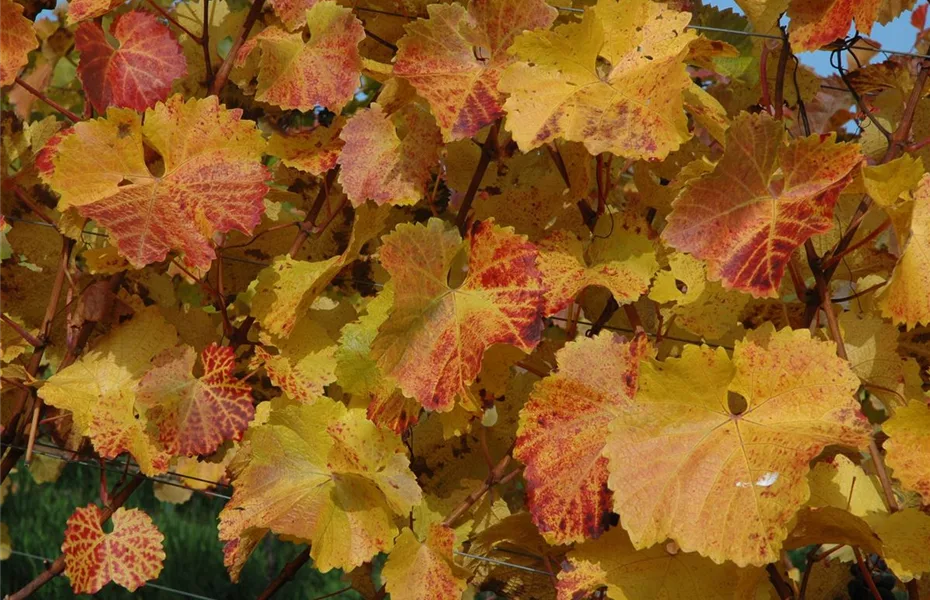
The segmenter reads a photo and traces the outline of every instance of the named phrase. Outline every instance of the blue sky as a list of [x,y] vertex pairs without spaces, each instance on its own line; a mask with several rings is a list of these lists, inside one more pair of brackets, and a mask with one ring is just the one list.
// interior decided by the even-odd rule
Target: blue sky
[[[916,36],[917,31],[910,23],[910,17],[911,11],[906,11],[895,20],[884,26],[876,24],[869,37],[881,44],[883,49],[903,51],[910,51]],[[829,63],[830,52],[809,52],[798,55],[802,61],[817,71],[820,75],[829,75],[833,73]],[[731,8],[742,15],[742,12],[733,0],[708,0],[708,4],[723,8]]]

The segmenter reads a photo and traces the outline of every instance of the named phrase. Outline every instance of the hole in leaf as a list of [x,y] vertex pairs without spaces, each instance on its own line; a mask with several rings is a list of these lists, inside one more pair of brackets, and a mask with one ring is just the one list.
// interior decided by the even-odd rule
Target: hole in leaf
[[133,182],[129,180],[124,178],[116,185],[119,187],[123,187],[128,186],[133,184]]
[[612,68],[612,64],[606,57],[598,56],[596,60],[596,72],[598,76],[602,79],[606,79],[609,75]]
[[730,390],[727,397],[728,409],[733,415],[739,415],[745,412],[748,407],[748,402],[743,396]]
[[477,46],[473,48],[473,54],[476,60],[481,62],[485,62],[489,60],[491,56],[490,50],[483,47]]
[[675,285],[678,290],[683,294],[686,294],[688,291],[688,287],[686,283],[680,280],[676,279],[675,281]]

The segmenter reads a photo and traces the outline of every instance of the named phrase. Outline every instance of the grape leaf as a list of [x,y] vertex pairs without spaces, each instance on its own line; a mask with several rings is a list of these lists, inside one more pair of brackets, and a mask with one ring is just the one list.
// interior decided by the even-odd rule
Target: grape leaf
[[665,544],[637,550],[622,529],[618,527],[612,529],[600,538],[577,546],[568,556],[568,565],[559,573],[557,587],[559,599],[569,600],[586,598],[599,587],[606,586],[608,597],[617,600],[636,600],[650,598],[742,599],[756,597],[755,591],[764,580],[765,571],[757,568],[740,568],[731,563],[719,565],[697,554],[674,551],[670,552]]
[[573,233],[563,230],[557,230],[539,243],[540,256],[538,262],[544,284],[547,288],[545,314],[552,315],[567,307],[585,287],[596,285],[606,288],[620,305],[633,302],[648,290],[652,277],[659,267],[652,244],[645,236],[623,230],[617,231],[605,238],[595,237],[588,246]]
[[[184,102],[178,94],[146,111],[143,124],[138,113],[124,109],[109,108],[106,118],[81,122],[48,145],[37,160],[44,180],[60,195],[59,210],[74,206],[82,216],[93,219],[108,229],[121,253],[137,268],[163,260],[171,250],[183,252],[186,264],[206,270],[215,256],[211,236],[234,229],[248,233],[257,225],[264,210],[262,200],[267,190],[268,171],[260,162],[264,141],[252,121],[241,120],[241,110],[228,110],[214,97]],[[155,175],[145,160],[146,145],[159,153],[164,162],[163,174]]]
[[0,37],[0,85],[5,86],[13,84],[15,79],[24,66],[29,62],[29,53],[40,45],[34,30],[32,22],[23,16],[23,6],[19,3],[12,0],[1,0],[0,9],[4,16],[4,22]]
[[301,131],[282,133],[274,132],[269,140],[266,152],[271,155],[279,158],[287,166],[319,176],[336,166],[337,161],[344,144],[343,140],[339,136],[341,131],[345,124],[345,119],[340,116],[329,126],[320,125],[308,131]]
[[909,507],[894,513],[878,513],[870,515],[865,518],[882,541],[885,560],[890,568],[901,581],[909,581],[930,571],[930,556],[926,551],[930,544],[930,515],[926,515],[917,508]]
[[317,568],[324,572],[334,568],[350,569],[370,560],[376,553],[391,550],[397,531],[394,515],[406,515],[421,499],[420,490],[409,468],[404,446],[397,436],[379,429],[365,418],[364,411],[346,409],[341,403],[321,400],[313,404],[290,406],[278,411],[273,410],[267,423],[250,429],[246,436],[251,455],[245,467],[234,480],[234,495],[220,514],[220,538],[225,541],[235,540],[244,534],[263,529],[311,543],[311,555]]
[[388,207],[376,208],[361,205],[357,210],[348,246],[342,254],[320,261],[297,260],[288,255],[276,257],[273,263],[259,273],[255,286],[256,293],[252,300],[251,313],[267,332],[274,336],[285,338],[289,336],[298,322],[307,312],[313,303],[332,281],[342,268],[356,259],[365,243],[380,232],[386,220]]
[[857,144],[834,144],[835,134],[822,139],[818,134],[785,144],[783,124],[765,115],[744,114],[735,120],[727,132],[726,152],[712,173],[692,181],[675,201],[662,237],[673,247],[707,261],[709,278],[722,281],[724,286],[750,293],[756,297],[776,297],[790,254],[814,234],[826,232],[833,227],[833,208],[840,191],[862,159]]
[[289,31],[295,31],[302,28],[306,25],[306,14],[319,0],[270,0],[271,7],[281,20]]
[[78,71],[85,93],[96,111],[102,115],[110,105],[142,111],[167,98],[174,80],[186,76],[187,64],[180,46],[168,27],[159,22],[155,16],[142,11],[134,11],[116,16],[110,28],[110,35],[120,43],[118,49],[112,46],[102,28],[95,22],[83,22],[75,32],[75,47],[81,55]]
[[139,509],[118,508],[111,517],[113,525],[112,532],[104,533],[101,521],[104,512],[93,503],[83,508],[77,508],[68,520],[63,543],[61,549],[65,557],[65,574],[70,580],[72,589],[76,594],[84,593],[95,594],[111,581],[133,592],[150,580],[156,579],[162,570],[165,557],[163,546],[164,537],[146,513]]
[[[412,102],[391,116],[377,103],[373,103],[369,109],[357,112],[348,122],[339,136],[345,143],[338,160],[340,166],[339,181],[353,205],[358,206],[370,199],[380,206],[386,203],[397,205],[414,204],[424,196],[430,179],[430,169],[437,164],[441,139],[433,117]],[[398,137],[399,131],[404,131],[403,138]]]
[[102,16],[109,12],[123,3],[122,0],[74,0],[69,2],[68,7],[68,23],[71,25],[90,19]]
[[212,454],[226,439],[239,439],[254,416],[250,386],[234,377],[235,357],[233,348],[213,343],[203,350],[201,357],[204,375],[196,379],[191,373],[197,357],[195,350],[189,346],[181,346],[164,351],[153,359],[151,368],[140,381],[137,393],[137,403],[147,408],[147,418],[158,428],[160,441],[170,453],[190,456]]
[[259,47],[261,54],[256,99],[282,108],[309,111],[320,105],[338,113],[353,96],[358,85],[361,66],[358,44],[365,36],[362,25],[349,8],[342,7],[330,0],[323,0],[316,4],[305,14],[311,37],[305,45],[301,32],[290,33],[276,26],[266,28],[243,44],[236,58],[237,65],[243,65],[252,51]]
[[527,479],[529,509],[540,531],[550,543],[565,543],[598,536],[605,528],[607,514],[612,510],[611,493],[607,486],[607,460],[601,456],[608,424],[627,406],[636,393],[640,361],[649,347],[643,335],[628,343],[613,333],[603,333],[593,338],[583,338],[569,343],[556,354],[559,370],[538,383],[520,414],[520,424],[513,456],[527,465],[523,476]]
[[866,35],[870,34],[883,0],[858,0],[851,2],[844,0],[791,0],[789,12],[790,21],[789,28],[789,38],[793,52],[802,52],[816,49],[842,38],[846,38],[854,19],[856,31]]
[[882,424],[882,429],[891,438],[883,444],[887,454],[886,459],[888,464],[893,470],[894,477],[900,480],[905,488],[918,492],[926,502],[930,503],[930,408],[924,401],[911,401],[905,406],[896,409],[894,415]]
[[[484,352],[493,344],[511,344],[528,353],[535,347],[541,335],[542,287],[536,264],[537,248],[508,228],[501,228],[488,221],[475,224],[464,244],[457,232],[438,219],[432,219],[425,225],[400,224],[390,235],[384,237],[380,252],[381,263],[394,280],[395,298],[393,309],[372,345],[372,356],[384,374],[394,378],[406,396],[417,399],[426,409],[446,412],[452,410],[456,397],[467,397],[467,389],[479,373]],[[448,279],[455,256],[467,246],[469,272],[459,287],[450,287]]]
[[459,4],[432,4],[427,7],[429,17],[406,25],[406,34],[398,43],[393,73],[408,80],[429,103],[442,131],[444,142],[470,138],[503,115],[503,94],[497,90],[501,72],[515,60],[507,51],[516,36],[526,30],[547,29],[555,19],[558,12],[541,0],[470,0],[467,9]]
[[465,589],[469,572],[454,563],[452,553],[455,541],[455,532],[444,525],[434,524],[429,529],[425,542],[420,542],[414,532],[405,528],[399,537],[383,568],[382,575],[391,598],[399,600],[459,599]]
[[71,412],[75,429],[81,436],[89,436],[97,453],[104,458],[115,458],[123,452],[130,452],[143,473],[150,476],[167,470],[170,456],[157,441],[157,436],[149,434],[149,421],[136,411],[136,387],[150,367],[150,361],[161,352],[175,345],[177,337],[175,329],[165,321],[156,307],[148,307],[135,314],[130,321],[112,330],[76,362],[52,376],[38,392],[48,405]]
[[867,447],[871,429],[853,395],[860,383],[846,361],[836,357],[833,344],[812,339],[806,330],[780,330],[768,325],[753,331],[737,344],[731,360],[721,348],[686,346],[680,358],[646,361],[641,365],[639,393],[613,421],[604,452],[609,461],[609,486],[614,491],[615,509],[635,546],[642,549],[671,537],[686,551],[696,551],[716,561],[731,560],[738,565],[763,565],[778,559],[789,521],[810,495],[806,478],[811,460],[829,444],[858,448]]
[[856,516],[862,517],[872,512],[882,512],[886,510],[879,483],[859,466],[843,455],[836,455],[831,461],[816,463],[809,476],[810,492],[809,507],[825,507],[830,506],[842,509]]
[[516,38],[510,52],[520,61],[505,69],[498,88],[509,96],[504,105],[508,116],[507,127],[524,153],[559,138],[583,143],[591,154],[608,152],[629,158],[664,158],[690,137],[681,93],[692,85],[683,61],[695,33],[685,30],[691,14],[669,9],[666,5],[646,0],[619,3],[614,0],[600,0],[594,8],[586,9],[581,22],[562,25],[551,31],[526,32]]
[[903,324],[909,329],[919,324],[930,324],[930,174],[925,174],[914,194],[914,202],[911,220],[911,234],[898,261],[888,285],[879,293],[878,304],[884,316],[891,318],[896,324]]
[[279,354],[273,354],[261,347],[256,347],[256,358],[262,362],[271,382],[287,394],[289,398],[301,403],[311,403],[323,396],[325,386],[335,381],[336,362],[335,357],[336,347],[323,326],[306,317],[299,320],[292,334],[286,340],[274,339],[274,344],[279,350]]

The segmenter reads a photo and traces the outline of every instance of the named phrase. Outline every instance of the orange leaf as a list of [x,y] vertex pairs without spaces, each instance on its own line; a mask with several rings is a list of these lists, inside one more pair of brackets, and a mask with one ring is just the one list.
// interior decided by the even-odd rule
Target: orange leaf
[[0,32],[0,85],[5,86],[12,84],[21,70],[29,61],[29,52],[38,47],[39,43],[31,22],[23,16],[23,6],[12,0],[1,0],[0,5],[0,11],[3,15],[3,26]]
[[[235,229],[248,234],[257,225],[264,210],[263,198],[267,190],[268,171],[260,161],[265,142],[252,121],[241,120],[241,109],[227,110],[214,96],[185,102],[177,94],[145,112],[144,125],[137,113],[124,109],[109,108],[107,117],[79,123],[48,144],[37,160],[44,180],[61,195],[59,210],[75,205],[82,216],[93,219],[108,229],[118,248],[135,268],[163,260],[170,250],[182,252],[187,265],[207,269],[216,255],[211,242],[214,234]],[[146,161],[146,146],[157,151],[164,163],[162,175]]]
[[429,103],[442,130],[444,141],[450,141],[472,137],[503,114],[504,95],[496,89],[501,73],[514,59],[507,51],[516,36],[526,30],[548,28],[556,18],[558,12],[541,0],[470,0],[467,11],[460,4],[433,4],[427,7],[430,19],[420,19],[406,26],[407,35],[399,41],[394,73],[408,80]]
[[74,0],[68,3],[68,23],[72,25],[88,19],[95,18],[104,15],[124,2],[121,0]]
[[788,13],[790,18],[789,37],[793,52],[814,50],[848,36],[854,19],[857,32],[869,35],[883,3],[881,0],[792,0]]
[[279,158],[287,166],[319,176],[336,166],[337,160],[345,143],[338,137],[345,124],[345,119],[339,115],[329,126],[320,125],[308,131],[289,131],[284,134],[274,132],[269,140],[266,152],[271,155]]
[[226,439],[239,439],[254,416],[250,386],[234,377],[235,359],[233,348],[213,343],[203,350],[201,357],[205,375],[197,379],[191,374],[197,356],[193,348],[186,346],[169,349],[153,359],[153,366],[140,381],[137,394],[139,404],[148,408],[147,417],[158,427],[160,440],[171,454],[196,455],[212,454]]
[[146,513],[141,510],[119,508],[112,515],[113,530],[109,534],[103,531],[101,521],[103,511],[93,503],[84,508],[77,508],[68,520],[63,543],[61,549],[65,557],[65,575],[69,578],[73,592],[94,594],[112,581],[132,592],[158,576],[162,569],[165,556],[163,545],[164,537]]
[[811,462],[828,444],[863,449],[869,444],[871,428],[854,395],[860,382],[847,361],[836,356],[834,344],[812,339],[808,331],[784,329],[778,332],[767,324],[737,343],[731,360],[722,348],[686,346],[680,358],[642,362],[638,394],[612,421],[604,452],[609,460],[609,485],[614,493],[614,508],[636,548],[645,548],[671,537],[684,551],[696,551],[719,563],[729,559],[739,565],[762,565],[778,560],[793,517],[810,496],[807,478]]
[[[379,104],[373,103],[370,109],[359,111],[348,122],[339,137],[346,143],[338,159],[341,169],[338,179],[354,207],[372,198],[376,204],[413,205],[425,195],[430,177],[430,169],[438,163],[441,140],[432,115],[413,104],[409,104],[393,115],[387,115]],[[398,135],[400,130],[406,131],[402,139]]]
[[352,97],[359,84],[361,60],[357,45],[366,37],[362,25],[349,8],[342,7],[330,0],[325,0],[316,4],[305,14],[311,37],[305,45],[302,32],[290,33],[278,27],[269,27],[252,38],[242,46],[236,58],[236,63],[242,65],[257,46],[262,54],[259,70],[256,99],[282,108],[309,111],[320,105],[338,113]]
[[181,47],[167,26],[160,23],[154,15],[140,11],[133,11],[115,17],[109,32],[119,43],[118,49],[112,47],[103,30],[97,23],[83,22],[75,32],[75,47],[81,54],[78,71],[85,93],[96,111],[102,115],[110,105],[142,111],[167,98],[173,81],[186,75],[187,65]]
[[382,326],[372,346],[372,354],[385,374],[394,378],[406,396],[415,398],[428,410],[451,411],[457,396],[464,396],[479,372],[484,353],[492,344],[511,344],[529,353],[539,341],[542,327],[542,286],[536,264],[537,252],[535,246],[509,228],[499,228],[489,221],[475,224],[468,239],[468,274],[460,286],[453,289],[447,281],[455,258],[464,245],[457,232],[438,219],[432,219],[425,225],[400,224],[393,233],[383,238],[380,261],[394,281],[395,297],[393,311]]
[[521,412],[514,457],[526,464],[525,476],[528,487],[528,503],[535,523],[550,543],[564,543],[596,537],[604,531],[606,515],[612,510],[611,494],[607,486],[607,459],[601,456],[608,425],[629,403],[637,391],[639,363],[649,348],[644,334],[629,342],[612,333],[604,333],[594,338],[582,338],[568,344],[557,353],[558,371],[539,382]]
[[724,286],[749,293],[756,297],[776,297],[790,255],[814,234],[823,233],[833,228],[833,209],[840,192],[848,183],[852,171],[862,160],[857,144],[835,144],[835,133],[822,139],[818,134],[785,144],[783,124],[763,114],[751,115],[744,113],[728,128],[726,151],[712,173],[691,182],[674,202],[663,237],[672,246],[707,261],[709,279],[722,281]]

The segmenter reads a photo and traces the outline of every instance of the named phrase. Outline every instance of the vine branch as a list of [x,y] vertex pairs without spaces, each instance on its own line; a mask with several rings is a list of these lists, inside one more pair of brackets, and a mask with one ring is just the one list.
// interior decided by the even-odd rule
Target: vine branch
[[458,212],[456,222],[460,234],[464,237],[469,213],[473,202],[484,176],[490,164],[496,157],[497,143],[500,126],[500,119],[491,125],[487,136],[481,147],[481,155]]
[[210,94],[218,96],[227,82],[238,53],[245,41],[254,25],[260,16],[264,6],[265,0],[254,0],[249,12],[237,37],[231,47],[228,54],[221,65],[216,74],[213,84],[210,88]]

